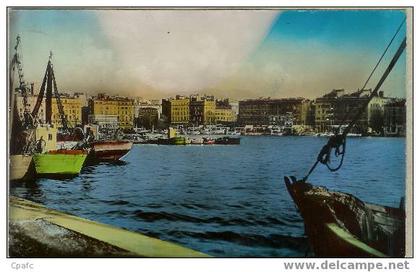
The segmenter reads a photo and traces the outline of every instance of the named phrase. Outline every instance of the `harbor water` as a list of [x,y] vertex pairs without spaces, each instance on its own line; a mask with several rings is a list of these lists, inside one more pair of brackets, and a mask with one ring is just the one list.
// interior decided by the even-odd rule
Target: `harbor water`
[[[308,244],[304,234],[303,222],[285,188],[282,176],[293,175],[299,178],[304,176],[313,163],[321,147],[329,139],[320,137],[285,137],[252,136],[241,138],[241,145],[186,146],[150,145],[137,145],[123,158],[124,162],[113,164],[106,163],[85,167],[77,178],[56,180],[40,178],[31,182],[11,183],[10,193],[45,205],[50,208],[74,214],[78,216],[139,232],[167,241],[171,241],[214,256],[225,257],[247,256],[254,257],[304,256],[308,249]],[[332,190],[351,193],[364,201],[395,207],[399,206],[400,198],[405,195],[405,138],[367,138],[348,138],[346,155],[343,167],[337,172],[332,173],[320,164],[308,180],[313,184],[325,186]]]

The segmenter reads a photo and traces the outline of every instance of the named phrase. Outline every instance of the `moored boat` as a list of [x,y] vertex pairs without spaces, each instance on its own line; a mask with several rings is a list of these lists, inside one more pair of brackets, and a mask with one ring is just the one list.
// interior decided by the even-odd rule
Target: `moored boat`
[[240,138],[232,137],[221,137],[223,138],[218,138],[215,140],[215,144],[230,145],[235,145],[240,144]]
[[87,157],[88,152],[85,150],[54,150],[44,153],[34,154],[33,159],[37,176],[69,176],[78,175],[82,168]]
[[169,139],[169,143],[173,145],[186,145],[187,143],[187,139],[185,137],[181,136],[177,136]]
[[203,143],[203,138],[199,137],[197,138],[191,138],[190,144],[198,145],[202,145]]
[[164,145],[185,145],[192,142],[187,141],[186,137],[178,136],[167,139],[159,139],[157,140],[157,144]]
[[304,221],[305,231],[310,241],[314,255],[321,257],[403,257],[405,253],[405,212],[403,207],[396,208],[366,203],[350,194],[330,191],[323,187],[317,187],[303,181],[297,181],[293,178],[285,177],[285,184]]
[[204,139],[203,137],[203,144],[206,145],[211,145],[215,144],[215,140],[214,139],[205,137]]
[[10,166],[9,171],[9,179],[12,180],[24,180],[29,179],[33,177],[35,173],[31,155],[10,155],[9,166]]
[[131,150],[133,143],[129,141],[124,141],[116,140],[114,141],[96,141],[91,144],[91,148],[92,160],[101,161],[118,161]]

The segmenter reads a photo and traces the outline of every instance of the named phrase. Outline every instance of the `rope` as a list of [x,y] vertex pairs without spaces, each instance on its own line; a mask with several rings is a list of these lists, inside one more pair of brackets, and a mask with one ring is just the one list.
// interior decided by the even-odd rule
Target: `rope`
[[[346,137],[350,130],[354,126],[361,115],[370,102],[373,97],[377,96],[378,91],[389,74],[392,70],[405,48],[406,46],[406,38],[404,38],[399,47],[381,78],[372,92],[368,99],[362,107],[360,107],[358,112],[355,116],[351,122],[345,129],[342,134],[338,134],[338,129],[333,136],[331,136],[326,145],[325,144],[319,153],[316,161],[311,168],[306,176],[301,181],[306,181],[310,175],[319,163],[326,165],[328,169],[332,172],[336,171],[340,169],[343,163],[345,154],[346,141]],[[331,167],[330,163],[331,153],[334,150],[335,157],[341,157],[339,165],[336,167]]]
[[[362,88],[359,89],[358,94],[359,94],[364,90],[374,73],[384,57],[394,40],[399,32],[401,28],[404,24],[405,23],[405,19],[404,19],[399,26],[381,56],[378,60],[376,64],[365,82]],[[336,135],[340,130],[340,129],[347,119],[349,117],[350,111],[346,113],[346,114],[339,126],[337,130],[336,131]]]

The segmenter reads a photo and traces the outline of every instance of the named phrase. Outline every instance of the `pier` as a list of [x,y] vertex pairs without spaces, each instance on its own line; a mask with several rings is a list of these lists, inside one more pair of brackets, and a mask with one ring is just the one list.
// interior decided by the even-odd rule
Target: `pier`
[[9,224],[10,250],[9,255],[13,257],[83,257],[210,257],[203,253],[141,234],[127,230],[89,220],[47,208],[37,203],[16,197],[10,197]]

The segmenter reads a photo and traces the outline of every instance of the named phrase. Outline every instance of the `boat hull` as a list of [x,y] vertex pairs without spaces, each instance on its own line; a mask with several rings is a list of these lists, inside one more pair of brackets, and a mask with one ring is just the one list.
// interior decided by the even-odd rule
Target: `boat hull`
[[105,141],[103,142],[94,142],[92,145],[92,149],[91,153],[92,155],[91,160],[96,161],[118,161],[130,151],[132,147],[133,143],[126,141]]
[[228,145],[239,145],[240,143],[240,138],[226,137],[222,137],[224,138],[219,138],[215,140],[215,144]]
[[32,156],[28,155],[11,155],[10,158],[9,179],[14,181],[19,180],[24,180],[33,178],[35,174],[34,166],[32,160]]
[[172,137],[174,138],[164,139],[158,139],[157,143],[161,145],[186,145],[187,143],[187,139],[184,137]]
[[187,143],[187,141],[185,137],[176,137],[169,139],[170,144],[173,145],[186,145]]
[[329,191],[322,187],[313,186],[307,182],[292,180],[285,176],[285,184],[304,221],[305,232],[308,237],[315,255],[321,257],[403,257],[405,253],[405,214],[404,209],[382,206],[366,203],[349,194]]
[[83,153],[54,153],[34,154],[33,158],[37,176],[69,176],[78,175],[82,168],[87,157],[87,153],[81,152]]

